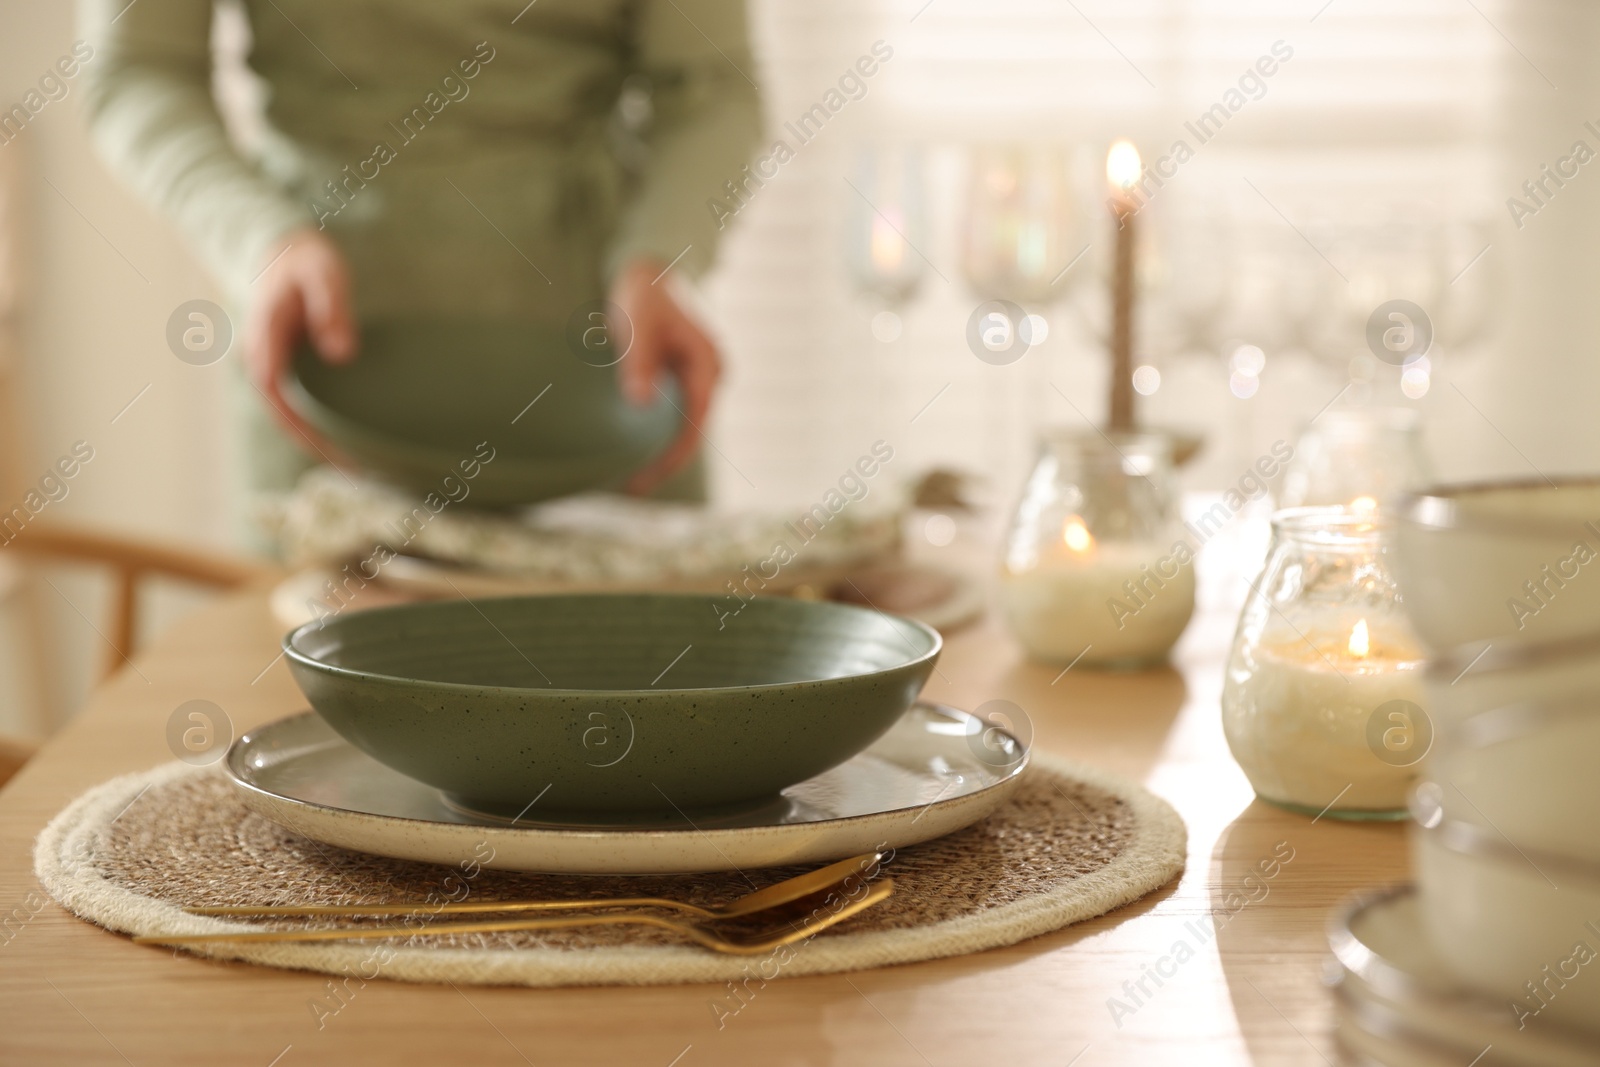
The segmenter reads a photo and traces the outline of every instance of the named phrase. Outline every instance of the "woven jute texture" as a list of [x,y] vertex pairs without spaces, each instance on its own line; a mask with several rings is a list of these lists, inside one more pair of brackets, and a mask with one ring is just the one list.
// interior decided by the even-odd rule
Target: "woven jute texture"
[[[193,945],[196,953],[281,967],[410,981],[541,986],[698,982],[846,971],[980,951],[1013,943],[1105,913],[1168,883],[1183,870],[1186,829],[1169,805],[1132,783],[1037,754],[1022,787],[1003,808],[968,829],[896,852],[881,868],[896,881],[891,899],[770,957],[719,956],[663,929],[615,926],[532,932],[451,935],[438,932],[451,920],[420,911],[412,924],[426,935],[364,942]],[[218,932],[248,928],[243,922],[186,915],[183,905],[324,904],[664,896],[706,904],[721,903],[803,871],[792,867],[685,876],[613,877],[539,875],[442,866],[385,858],[318,844],[248,812],[220,773],[178,763],[109,781],[78,798],[49,824],[36,842],[35,871],[46,890],[70,912],[110,930],[135,935]]]

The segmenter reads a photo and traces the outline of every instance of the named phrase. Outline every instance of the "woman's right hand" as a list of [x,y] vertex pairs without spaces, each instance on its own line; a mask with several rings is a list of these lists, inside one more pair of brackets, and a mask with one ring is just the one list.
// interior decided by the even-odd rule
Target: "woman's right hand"
[[301,440],[329,458],[325,443],[296,415],[283,399],[280,387],[300,339],[308,336],[319,355],[330,363],[341,364],[356,358],[357,336],[351,304],[349,269],[337,246],[321,231],[308,227],[292,231],[267,250],[261,275],[252,283],[247,309],[245,358],[248,377],[269,404],[277,420]]

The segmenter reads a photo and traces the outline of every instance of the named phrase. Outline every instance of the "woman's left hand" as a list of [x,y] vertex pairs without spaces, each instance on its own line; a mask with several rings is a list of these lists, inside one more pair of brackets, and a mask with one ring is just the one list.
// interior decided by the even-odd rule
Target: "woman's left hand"
[[671,374],[680,384],[685,425],[665,451],[631,477],[627,487],[631,493],[645,495],[686,464],[699,449],[701,433],[722,368],[715,344],[672,297],[663,278],[664,264],[639,259],[628,264],[614,280],[609,298],[631,321],[632,345],[618,367],[621,389],[627,402],[641,407],[653,404],[662,393],[658,382],[663,371]]

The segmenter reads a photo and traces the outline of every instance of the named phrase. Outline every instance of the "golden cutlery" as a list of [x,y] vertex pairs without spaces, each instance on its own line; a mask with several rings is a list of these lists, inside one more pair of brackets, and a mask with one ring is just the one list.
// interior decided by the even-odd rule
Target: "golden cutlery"
[[862,898],[821,916],[816,914],[782,932],[747,938],[726,936],[708,929],[704,922],[694,923],[641,912],[613,912],[584,916],[459,923],[440,923],[417,929],[406,927],[377,927],[303,930],[277,930],[191,935],[154,935],[134,937],[135,943],[170,945],[221,942],[284,942],[375,939],[388,937],[558,929],[592,925],[648,925],[679,933],[714,951],[735,955],[758,955],[807,938],[888,898],[893,892],[893,878],[886,878],[871,884]]
[[875,869],[883,861],[883,854],[875,852],[846,859],[747,894],[727,904],[709,907],[664,898],[644,897],[595,900],[525,901],[488,901],[437,905],[403,904],[272,906],[202,906],[183,909],[190,914],[233,917],[260,916],[292,917],[401,915],[422,912],[433,914],[462,914],[562,910],[587,910],[618,907],[638,908],[651,907],[677,910],[707,921],[745,916],[823,892],[855,875]]

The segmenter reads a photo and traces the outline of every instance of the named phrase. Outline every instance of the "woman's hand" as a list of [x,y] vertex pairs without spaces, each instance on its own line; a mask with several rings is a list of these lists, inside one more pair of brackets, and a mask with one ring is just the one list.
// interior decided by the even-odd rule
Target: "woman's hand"
[[299,341],[307,335],[322,358],[338,365],[356,357],[357,338],[351,306],[349,271],[336,245],[319,230],[308,227],[290,233],[267,250],[261,275],[253,282],[247,310],[245,360],[249,379],[268,402],[279,422],[327,458],[326,445],[285,403],[280,386]]
[[621,271],[612,285],[610,299],[631,321],[633,344],[617,369],[624,397],[635,406],[649,406],[660,397],[658,380],[663,372],[671,373],[679,382],[686,425],[663,453],[629,479],[628,490],[636,494],[647,494],[691,459],[699,447],[701,433],[721,371],[719,355],[713,342],[673,299],[662,279],[664,264],[643,260],[632,262]]

